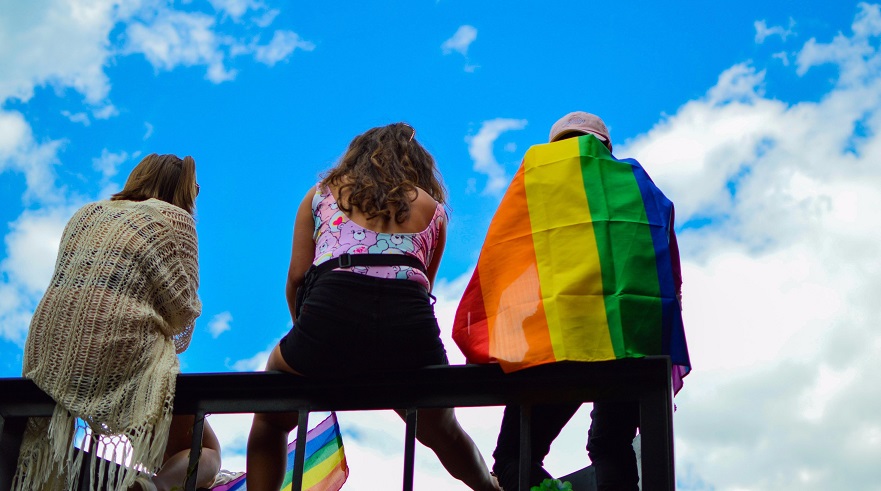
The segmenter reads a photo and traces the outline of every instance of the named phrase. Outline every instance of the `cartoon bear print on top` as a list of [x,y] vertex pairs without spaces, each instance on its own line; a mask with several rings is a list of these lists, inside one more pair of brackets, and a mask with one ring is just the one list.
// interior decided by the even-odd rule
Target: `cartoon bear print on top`
[[403,234],[389,234],[390,247],[399,250],[403,252],[410,252],[414,251],[413,237]]
[[[322,188],[319,184],[312,201],[312,210],[315,221],[315,231],[313,236],[316,246],[314,264],[320,264],[343,253],[358,254],[368,253],[377,254],[405,254],[416,257],[426,265],[430,265],[439,235],[439,227],[443,225],[446,215],[442,205],[438,204],[434,216],[426,229],[418,233],[401,233],[397,234],[379,233],[362,227],[349,219],[339,208],[333,195],[328,188]],[[422,271],[405,266],[374,266],[368,267],[339,268],[345,271],[377,277],[415,281],[430,289],[428,278]]]
[[370,247],[377,243],[377,233],[365,229],[351,220],[345,220],[339,228],[339,237],[338,241],[340,246],[346,249],[346,252],[353,254],[363,254],[368,253]]

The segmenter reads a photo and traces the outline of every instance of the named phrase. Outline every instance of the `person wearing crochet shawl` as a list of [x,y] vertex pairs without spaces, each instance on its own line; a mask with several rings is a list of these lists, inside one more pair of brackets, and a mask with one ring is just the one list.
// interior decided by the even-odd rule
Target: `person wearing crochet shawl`
[[[64,230],[52,279],[32,318],[24,352],[23,376],[31,379],[57,402],[52,418],[30,418],[24,435],[13,490],[76,489],[84,452],[74,451],[74,446],[93,449],[89,456],[107,469],[92,475],[92,489],[140,489],[147,491],[181,486],[185,478],[194,416],[172,416],[176,377],[180,370],[177,355],[188,348],[196,318],[200,315],[197,237],[192,215],[198,190],[193,157],[150,154],[135,167],[122,190],[107,200],[87,204],[75,213]],[[197,485],[209,486],[220,467],[219,441],[206,421]],[[117,467],[95,457],[96,447],[105,459],[126,464]]]

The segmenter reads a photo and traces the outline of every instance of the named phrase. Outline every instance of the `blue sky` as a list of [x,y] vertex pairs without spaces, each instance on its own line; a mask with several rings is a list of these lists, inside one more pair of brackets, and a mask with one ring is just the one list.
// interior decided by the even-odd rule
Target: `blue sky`
[[[354,136],[373,126],[406,120],[437,160],[449,191],[452,216],[448,245],[437,282],[438,313],[452,361],[463,360],[449,336],[450,321],[499,198],[528,146],[545,141],[550,125],[567,111],[584,110],[601,115],[610,128],[617,156],[637,158],[676,204],[684,266],[684,315],[695,369],[675,402],[678,488],[700,490],[875,489],[881,457],[881,389],[869,382],[881,368],[881,338],[871,320],[878,318],[879,264],[881,163],[881,7],[848,1],[718,2],[585,2],[552,9],[542,2],[282,2],[267,0],[158,1],[0,0],[0,261],[0,376],[18,376],[28,320],[51,274],[60,233],[68,217],[83,203],[110,196],[141,157],[152,152],[194,156],[202,192],[197,203],[203,308],[191,348],[181,356],[184,372],[259,370],[269,349],[290,327],[283,291],[296,205],[321,171],[333,164]],[[375,489],[376,476],[399,476],[403,427],[392,414],[341,414],[353,474],[345,489]],[[586,409],[558,439],[546,464],[562,475],[585,465]],[[241,469],[249,416],[213,416],[223,441],[226,467]],[[496,408],[458,411],[465,427],[489,457],[500,415]],[[454,485],[425,450],[418,457],[417,489],[447,489]]]

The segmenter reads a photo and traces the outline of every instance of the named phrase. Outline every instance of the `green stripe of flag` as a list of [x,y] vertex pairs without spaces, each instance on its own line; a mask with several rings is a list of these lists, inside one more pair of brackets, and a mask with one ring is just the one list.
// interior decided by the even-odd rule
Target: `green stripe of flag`
[[606,310],[612,344],[617,358],[642,355],[660,352],[661,302],[654,248],[641,194],[630,165],[615,160],[599,140],[591,136],[579,137],[582,176],[590,210],[600,259]]

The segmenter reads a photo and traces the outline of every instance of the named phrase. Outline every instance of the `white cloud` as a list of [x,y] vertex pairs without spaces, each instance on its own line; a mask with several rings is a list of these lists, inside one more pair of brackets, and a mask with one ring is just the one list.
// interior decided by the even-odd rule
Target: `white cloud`
[[84,112],[72,113],[66,110],[64,110],[60,113],[72,122],[82,124],[85,126],[89,126],[91,123],[90,118]]
[[145,128],[145,133],[143,137],[141,138],[145,141],[148,140],[153,134],[154,130],[154,126],[150,123],[149,122],[145,122],[144,124]]
[[209,3],[217,10],[226,13],[236,19],[240,18],[251,9],[260,9],[262,6],[262,2],[253,0],[209,0]]
[[55,184],[55,177],[54,166],[57,162],[57,153],[62,145],[63,141],[47,141],[39,144],[35,139],[31,128],[21,113],[14,111],[6,111],[0,110],[0,173],[9,170],[24,174],[27,186],[26,192],[24,196],[25,201],[41,201],[45,203],[56,203],[60,199]]
[[55,259],[63,230],[74,209],[67,207],[54,207],[37,211],[25,211],[17,220],[10,224],[10,231],[4,239],[6,251],[4,259],[0,264],[0,327],[0,336],[13,342],[23,343],[33,311],[40,296],[50,281],[54,268]]
[[452,327],[459,301],[473,273],[473,268],[451,281],[444,278],[439,278],[431,291],[437,300],[434,306],[435,313],[441,332],[441,338],[446,349],[450,364],[466,364],[465,358],[452,339]]
[[[232,79],[237,71],[227,66],[228,53],[236,46],[248,46],[249,42],[225,33],[226,29],[217,22],[227,15],[237,19],[250,12],[254,14],[253,23],[259,27],[267,27],[279,12],[267,8],[260,2],[241,0],[213,0],[217,15],[202,12],[177,10],[162,2],[147,0],[36,0],[27,2],[6,2],[0,20],[0,40],[4,46],[15,46],[16,49],[0,50],[0,66],[4,67],[0,82],[0,102],[12,98],[28,101],[33,95],[35,87],[49,85],[60,88],[72,88],[83,95],[86,103],[95,107],[94,114],[99,120],[116,115],[116,109],[106,101],[110,90],[110,82],[104,70],[115,56],[142,52],[156,69],[170,70],[178,66],[207,66],[207,79],[217,83]],[[277,58],[280,46],[277,42],[260,48],[264,57],[261,62]],[[121,49],[110,33],[118,25],[126,28]],[[290,41],[290,34],[283,34],[282,40]],[[305,42],[300,39],[298,47],[304,48]],[[275,57],[266,53],[275,49]]]
[[253,18],[252,21],[257,27],[263,28],[267,27],[272,24],[275,19],[280,13],[280,11],[276,9],[271,9],[266,11],[260,15]]
[[212,337],[216,339],[218,337],[223,333],[230,330],[233,318],[230,312],[224,311],[214,316],[209,323],[209,331]]
[[773,54],[772,57],[781,60],[781,62],[784,66],[788,67],[790,64],[789,55],[786,51],[782,51]]
[[274,343],[263,351],[256,354],[250,358],[236,361],[232,363],[231,368],[236,371],[261,371],[265,370],[270,354],[277,345],[277,343]]
[[9,224],[9,231],[4,239],[5,252],[0,263],[0,337],[19,344],[23,343],[33,310],[51,276],[59,240],[64,226],[71,211],[64,198],[65,190],[57,188],[54,167],[57,162],[57,154],[63,143],[59,141],[48,141],[41,143],[36,142],[31,128],[20,112],[0,110],[0,174],[7,172],[23,175],[27,189],[22,197],[26,205],[40,204],[46,208],[38,210],[25,209],[18,218]]
[[106,181],[115,176],[117,173],[119,165],[129,159],[129,156],[127,152],[112,153],[105,148],[102,152],[101,156],[93,159],[92,166],[96,171],[100,172],[103,180]]
[[757,73],[753,68],[745,64],[740,64],[732,67],[725,71],[720,75],[717,83],[708,93],[708,102],[715,105],[732,102],[743,102],[748,103],[758,98],[762,95],[761,88],[766,73],[763,71]]
[[126,32],[127,41],[124,52],[128,54],[141,52],[156,69],[170,70],[178,66],[204,65],[208,67],[206,78],[216,84],[235,78],[236,71],[225,66],[223,47],[227,40],[215,32],[215,18],[204,13],[167,10],[160,10],[155,17],[146,22],[137,20],[128,26]]
[[264,45],[257,45],[253,49],[255,60],[272,67],[274,64],[287,58],[298,48],[305,51],[312,51],[316,47],[313,43],[301,40],[297,34],[291,31],[279,30],[274,33],[272,38],[268,44]]
[[470,46],[477,38],[477,29],[470,25],[462,25],[457,30],[452,37],[446,40],[441,46],[444,54],[449,54],[455,51],[467,57],[467,52]]
[[[215,17],[201,12],[187,12],[165,9],[150,18],[133,22],[127,26],[127,40],[124,52],[128,54],[143,53],[149,62],[158,70],[171,70],[179,66],[207,66],[206,78],[213,83],[221,83],[236,78],[237,70],[228,67],[231,58],[251,54],[256,61],[271,66],[286,59],[297,49],[312,51],[315,47],[313,43],[301,39],[295,32],[287,30],[276,30],[267,44],[259,44],[259,37],[248,42],[223,33]],[[246,2],[221,2],[238,13]],[[257,22],[266,23],[272,21],[264,16]]]
[[481,66],[477,64],[467,63],[466,63],[463,68],[464,71],[468,73],[474,73]]
[[5,238],[7,254],[0,267],[10,279],[21,286],[27,294],[41,293],[48,284],[54,269],[54,259],[57,255],[61,235],[70,215],[68,209],[55,209],[46,211],[26,211],[11,225],[9,234]]
[[755,21],[754,26],[756,31],[755,40],[756,44],[761,44],[769,37],[775,35],[780,36],[784,42],[787,37],[793,34],[793,28],[795,24],[795,20],[790,18],[789,27],[785,28],[781,26],[768,27],[765,20]]
[[118,111],[115,106],[105,101],[105,103],[96,107],[92,107],[92,113],[95,118],[101,120],[105,120],[117,115],[118,115]]
[[[85,96],[86,100],[93,103],[103,100],[108,94],[110,85],[103,68],[110,54],[107,38],[114,23],[114,0],[35,0],[26,2],[5,2],[0,22],[0,32],[3,36],[2,45],[16,48],[0,50],[0,66],[4,67],[0,82],[0,102],[10,98],[17,98],[26,101],[31,98],[35,87],[49,84],[61,87],[71,87]],[[62,45],[66,49],[56,49]]]
[[14,286],[5,282],[0,282],[0,336],[4,339],[23,346],[25,338],[36,303],[31,301],[29,297]]
[[849,37],[840,32],[831,43],[819,43],[813,38],[808,41],[798,55],[796,62],[798,67],[797,74],[802,76],[812,67],[827,63],[834,63],[839,66],[840,74],[838,81],[839,85],[865,84],[873,76],[873,72],[878,69],[877,51],[870,39],[875,38],[881,33],[881,5],[874,4],[860,3],[858,12],[852,25],[853,36]]
[[473,168],[477,173],[485,174],[488,178],[484,193],[494,195],[500,195],[508,185],[510,178],[502,165],[497,162],[493,152],[493,146],[495,142],[503,132],[522,129],[526,126],[527,121],[514,119],[499,118],[483,122],[480,129],[476,135],[466,137],[469,149],[469,154],[473,161]]

